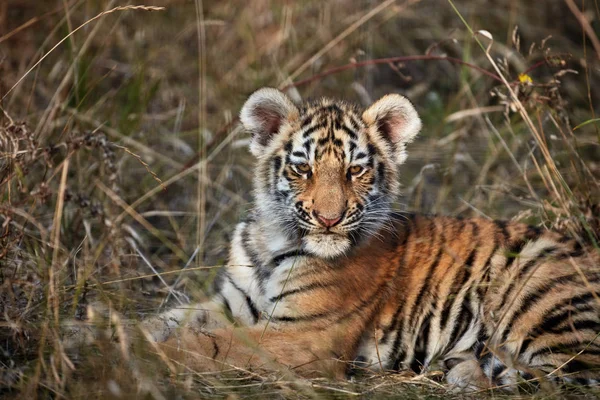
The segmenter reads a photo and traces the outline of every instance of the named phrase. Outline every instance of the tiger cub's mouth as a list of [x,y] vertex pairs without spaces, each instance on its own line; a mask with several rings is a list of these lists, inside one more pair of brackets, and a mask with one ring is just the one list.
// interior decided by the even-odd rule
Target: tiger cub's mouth
[[326,231],[310,233],[302,238],[302,240],[305,250],[319,257],[326,258],[334,258],[344,254],[351,248],[351,240],[345,235],[329,230]]

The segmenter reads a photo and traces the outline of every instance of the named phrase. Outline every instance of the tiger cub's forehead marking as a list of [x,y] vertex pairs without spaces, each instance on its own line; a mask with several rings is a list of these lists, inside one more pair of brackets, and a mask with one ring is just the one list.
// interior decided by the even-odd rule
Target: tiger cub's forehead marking
[[354,106],[344,103],[324,99],[317,103],[309,104],[301,109],[297,129],[292,132],[291,139],[287,149],[292,162],[317,162],[322,159],[324,155],[330,155],[340,162],[349,163],[354,161],[358,162],[362,159],[366,159],[369,151],[368,142],[365,132],[366,127]]

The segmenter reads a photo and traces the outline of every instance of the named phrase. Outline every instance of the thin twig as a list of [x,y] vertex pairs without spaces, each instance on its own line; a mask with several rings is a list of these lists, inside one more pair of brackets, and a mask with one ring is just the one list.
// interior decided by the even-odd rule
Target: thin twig
[[178,302],[182,306],[186,303],[184,303],[167,283],[160,274],[156,270],[149,261],[139,249],[136,244],[132,241],[131,245],[135,248],[134,249],[142,259],[149,268],[153,271],[154,275],[155,276],[159,278],[159,279],[167,289],[169,292],[169,294],[173,294],[173,295]]
[[[233,267],[241,266],[244,267],[254,267],[251,265],[215,265],[195,267],[190,268],[186,269],[180,269],[158,273],[149,274],[137,276],[136,277],[124,278],[108,281],[100,282],[93,284],[88,284],[87,288],[92,288],[107,285],[137,280],[150,278],[154,277],[158,275],[161,276],[173,274],[179,274],[185,272],[191,272],[195,271],[225,268],[230,266]],[[65,290],[69,290],[74,288],[78,285],[70,285],[63,288]]]
[[560,370],[566,365],[572,361],[577,357],[583,353],[593,344],[600,335],[599,331],[594,338],[593,340],[592,340],[581,350],[566,361],[555,369],[545,376],[549,377],[553,375]]
[[[189,266],[195,258],[199,251],[199,247],[196,247],[195,251],[187,262],[184,267],[180,272],[185,272]],[[161,303],[159,307],[159,309],[163,307],[163,305],[167,303],[172,293],[175,295],[170,289],[169,292],[167,296]],[[171,287],[176,288],[183,276],[184,275],[180,274],[175,281]]]
[[134,153],[130,150],[127,147],[118,145],[114,143],[112,145],[123,150],[135,158],[136,158],[138,162],[144,166],[146,170],[150,173],[154,180],[158,182],[164,190],[166,190],[166,186],[165,188],[162,181],[157,175],[157,174],[152,171],[147,163],[143,161],[143,159],[138,155]]
[[[352,24],[332,40],[320,50],[293,72],[286,80],[293,82],[293,80],[299,76],[317,60],[321,57],[365,23],[395,2],[397,0],[386,0],[372,9],[358,20]],[[420,1],[421,0],[409,0],[404,3],[403,7],[407,6]]]
[[56,278],[58,258],[60,246],[60,238],[61,224],[64,207],[64,202],[69,166],[70,158],[66,158],[63,165],[57,200],[56,209],[54,216],[52,236],[51,240],[53,247],[52,259],[49,271],[49,281],[48,286],[49,288],[48,303],[53,309],[54,319],[57,327],[59,322],[59,298],[58,298]]
[[[206,117],[207,113],[207,106],[206,95],[207,91],[206,74],[207,65],[206,46],[206,33],[204,23],[204,6],[202,0],[195,0],[197,31],[198,61],[199,68],[198,73],[199,82],[198,83],[199,108],[198,119],[198,151],[200,159],[204,160],[206,156],[207,146],[207,141],[204,133],[204,129],[207,125]],[[197,258],[198,267],[204,257],[203,251],[206,233],[206,195],[207,169],[207,162],[202,162],[199,166],[197,176],[197,188],[196,209],[197,213],[196,228],[196,243],[199,254]]]
[[128,204],[112,190],[105,185],[100,181],[96,179],[96,186],[104,192],[111,200],[124,209],[124,211],[132,217],[152,234],[161,241],[182,260],[186,260],[189,258],[182,249],[170,240],[160,231],[151,224]]
[[372,65],[396,63],[412,61],[431,60],[447,61],[466,66],[490,77],[502,83],[502,80],[499,76],[476,65],[469,63],[457,58],[445,56],[425,55],[413,55],[411,56],[401,56],[367,60],[335,67],[305,79],[287,85],[281,88],[282,92],[292,87],[297,87],[302,86],[330,75],[338,73],[347,70]]

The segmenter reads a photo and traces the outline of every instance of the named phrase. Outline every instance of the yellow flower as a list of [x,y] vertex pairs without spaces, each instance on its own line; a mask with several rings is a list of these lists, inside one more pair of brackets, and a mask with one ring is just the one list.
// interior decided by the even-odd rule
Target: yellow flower
[[520,83],[525,84],[532,84],[533,82],[532,78],[529,75],[525,73],[521,73],[518,77]]

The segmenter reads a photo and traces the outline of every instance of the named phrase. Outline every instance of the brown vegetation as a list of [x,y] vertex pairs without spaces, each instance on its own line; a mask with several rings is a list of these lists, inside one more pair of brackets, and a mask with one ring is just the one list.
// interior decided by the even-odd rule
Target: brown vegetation
[[596,47],[600,11],[595,1],[447,1],[428,0],[366,1],[218,1],[152,0],[137,8],[116,0],[2,1],[0,10],[0,396],[79,397],[125,397],[136,394],[156,398],[211,396],[343,397],[352,395],[421,397],[447,395],[437,373],[416,377],[408,374],[376,375],[352,383],[302,380],[289,373],[258,374],[232,370],[219,374],[199,374],[166,358],[143,340],[122,348],[109,337],[96,342],[85,355],[75,356],[64,351],[62,323],[86,318],[86,304],[101,304],[112,312],[97,324],[111,327],[123,338],[130,321],[152,314],[176,298],[200,299],[210,294],[210,282],[225,259],[232,228],[249,207],[252,159],[246,150],[247,135],[237,127],[236,114],[248,94],[263,85],[285,88],[292,98],[327,96],[345,98],[364,105],[388,92],[402,92],[415,103],[424,120],[423,134],[411,146],[403,172],[404,196],[399,208],[430,213],[512,219],[562,231],[597,247],[600,228],[600,128],[598,119],[600,48]]

